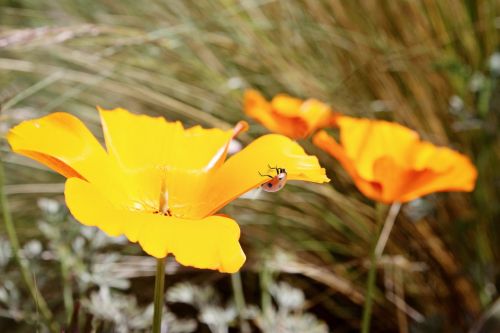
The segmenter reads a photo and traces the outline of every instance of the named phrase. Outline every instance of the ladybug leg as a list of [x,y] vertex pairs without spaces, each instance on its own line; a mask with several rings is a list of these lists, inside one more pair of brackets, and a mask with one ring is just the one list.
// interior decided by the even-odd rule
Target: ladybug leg
[[260,174],[262,173],[258,172],[260,176],[266,176],[271,178],[272,179],[274,178],[270,175],[264,174]]
[[271,170],[275,170],[277,174],[281,173],[278,171],[280,170],[277,166],[273,167],[271,167],[268,163],[268,168]]

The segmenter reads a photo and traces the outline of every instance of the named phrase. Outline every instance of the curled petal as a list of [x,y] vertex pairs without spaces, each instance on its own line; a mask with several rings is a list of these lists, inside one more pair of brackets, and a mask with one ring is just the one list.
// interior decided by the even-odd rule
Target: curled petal
[[241,151],[228,159],[212,176],[206,190],[207,195],[203,202],[203,206],[199,208],[199,214],[210,214],[216,212],[225,205],[251,189],[255,188],[269,180],[258,173],[267,174],[273,172],[268,166],[285,168],[288,176],[288,180],[300,180],[321,183],[330,181],[325,174],[325,169],[321,168],[316,157],[307,155],[297,143],[282,135],[270,134],[258,138]]
[[67,113],[53,113],[47,116],[37,119],[25,121],[8,132],[7,139],[11,146],[13,151],[32,158],[67,177],[76,177],[88,179],[98,178],[101,173],[101,165],[106,162],[106,154],[103,148],[83,123],[77,118]]
[[174,217],[128,210],[115,206],[105,198],[99,190],[91,184],[82,179],[72,178],[66,181],[65,196],[66,202],[73,216],[84,225],[95,226],[112,236],[125,235],[130,241],[139,243],[146,253],[158,258],[166,257],[171,252],[180,264],[206,269],[216,269],[222,272],[237,272],[245,260],[245,256],[238,242],[240,234],[239,228],[235,221],[227,217],[219,216],[212,216],[198,220],[183,219]]
[[116,203],[128,203],[131,199],[123,186],[124,184],[119,178],[120,174],[111,162],[106,152],[93,135],[79,119],[68,113],[54,113],[38,119],[25,121],[15,127],[8,133],[7,138],[14,151],[38,161],[68,178],[75,177],[85,179],[99,187],[106,195],[108,199]]

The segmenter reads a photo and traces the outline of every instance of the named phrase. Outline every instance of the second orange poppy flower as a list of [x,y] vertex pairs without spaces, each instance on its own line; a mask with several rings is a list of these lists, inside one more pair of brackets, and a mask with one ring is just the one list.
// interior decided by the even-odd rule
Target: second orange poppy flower
[[382,203],[407,202],[431,193],[447,191],[465,191],[469,192],[474,189],[477,173],[476,169],[469,158],[449,148],[436,146],[420,139],[417,133],[399,124],[381,121],[340,116],[337,120],[337,125],[340,130],[340,144],[325,131],[318,132],[313,139],[313,143],[337,159],[352,178],[358,188],[365,196]]

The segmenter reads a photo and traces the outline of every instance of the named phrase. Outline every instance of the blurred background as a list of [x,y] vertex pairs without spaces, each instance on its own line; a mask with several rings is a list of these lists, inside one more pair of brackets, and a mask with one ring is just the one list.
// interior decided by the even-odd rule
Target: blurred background
[[[228,128],[243,118],[242,99],[244,88],[260,89],[268,98],[281,92],[304,98],[318,98],[343,114],[396,121],[417,131],[424,139],[459,150],[472,158],[480,173],[475,192],[468,194],[448,193],[431,195],[404,205],[378,268],[372,332],[498,332],[500,272],[500,147],[498,118],[500,114],[500,2],[493,0],[295,0],[123,1],[55,0],[0,0],[0,151],[5,171],[4,193],[8,199],[2,210],[10,210],[21,247],[20,257],[30,270],[32,282],[45,298],[56,322],[68,332],[148,332],[151,324],[155,261],[141,252],[140,247],[75,222],[63,203],[64,178],[32,161],[12,153],[4,137],[9,128],[23,120],[62,110],[79,116],[99,138],[103,138],[95,105],[107,108],[124,107],[136,113],[159,115],[191,125]],[[304,139],[301,143],[309,153],[317,155],[333,182],[326,185],[290,183],[280,192],[238,199],[223,210],[240,223],[247,262],[239,274],[232,275],[181,267],[172,259],[167,262],[166,295],[168,332],[359,332],[371,246],[375,229],[375,204],[361,195],[336,161]],[[46,332],[47,327],[21,276],[2,220],[0,227],[0,332]],[[243,145],[267,131],[250,119],[251,129],[240,138]]]

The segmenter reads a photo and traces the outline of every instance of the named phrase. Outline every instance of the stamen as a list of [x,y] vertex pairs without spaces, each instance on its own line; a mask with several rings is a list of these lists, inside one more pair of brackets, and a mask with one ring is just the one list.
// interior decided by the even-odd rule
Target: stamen
[[165,183],[163,183],[161,188],[159,204],[160,212],[164,215],[170,216],[172,215],[170,210],[168,206],[168,200],[169,198],[168,191],[165,187]]

